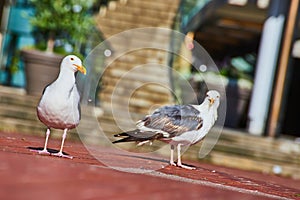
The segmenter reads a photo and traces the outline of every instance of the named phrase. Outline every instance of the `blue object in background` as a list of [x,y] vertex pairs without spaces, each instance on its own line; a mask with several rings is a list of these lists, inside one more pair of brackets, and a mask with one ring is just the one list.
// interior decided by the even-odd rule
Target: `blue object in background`
[[10,12],[8,27],[7,28],[9,32],[12,32],[22,34],[31,34],[32,30],[32,27],[28,19],[29,16],[33,15],[33,9],[31,8],[22,7],[12,6]]
[[33,8],[27,6],[29,4],[19,1],[16,5],[11,7],[9,13],[8,24],[5,34],[4,32],[3,47],[3,55],[2,66],[4,66],[4,70],[0,72],[0,84],[17,87],[25,87],[26,83],[26,79],[24,71],[24,65],[20,58],[20,50],[27,46],[33,46],[35,41],[32,33],[33,28],[30,24],[28,17],[34,13]]

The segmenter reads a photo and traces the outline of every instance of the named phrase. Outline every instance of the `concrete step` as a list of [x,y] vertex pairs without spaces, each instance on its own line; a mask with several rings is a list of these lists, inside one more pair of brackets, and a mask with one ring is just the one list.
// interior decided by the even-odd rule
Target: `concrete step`
[[24,99],[25,94],[19,94],[17,93],[13,94],[12,92],[10,93],[5,92],[1,91],[1,87],[0,90],[0,103],[3,104],[7,104],[19,106],[28,107],[32,107],[37,105],[39,98],[34,96],[27,96],[26,94],[26,99]]
[[[133,0],[109,2],[108,8],[100,10],[100,14],[97,19],[99,29],[100,29],[106,38],[118,33],[132,29],[149,27],[172,28],[179,4],[179,0],[173,1],[174,0],[160,1],[156,0],[152,1],[142,0],[137,1]],[[111,103],[110,101],[111,95],[110,93],[114,91],[114,86],[115,82],[109,81],[122,76],[130,70],[130,64],[132,67],[152,63],[166,65],[167,61],[167,53],[160,50],[154,53],[151,49],[168,49],[170,42],[170,32],[162,29],[157,29],[153,32],[141,30],[140,33],[128,34],[127,38],[120,38],[121,41],[113,41],[110,44],[113,51],[120,52],[128,50],[131,51],[135,47],[139,48],[144,47],[145,50],[131,52],[119,58],[111,64],[111,68],[106,71],[103,76],[103,81],[105,78],[104,90],[101,91],[100,96],[103,102],[101,103],[105,111],[107,105],[108,109]],[[130,80],[134,86],[134,84],[143,82],[147,79],[148,82],[157,82],[162,85],[166,85],[166,88],[170,87],[168,75],[165,76],[166,78],[162,80],[162,75],[155,73],[160,70],[156,70],[151,67],[153,69],[148,72],[144,71],[141,73],[130,73],[126,79]],[[138,95],[131,101],[132,104],[130,112],[140,114],[148,110],[149,105],[157,104],[157,101],[152,99],[143,100],[142,97],[144,94]],[[117,89],[123,90],[118,92],[120,95],[119,101],[122,102],[122,98],[121,95],[127,91],[125,87]],[[159,90],[158,87],[149,86],[148,92],[152,95],[152,89],[156,91]],[[159,91],[166,94],[164,95],[169,97],[170,93],[168,89],[167,89]],[[170,98],[168,99],[171,101],[174,99]],[[167,102],[158,102],[164,104]],[[143,75],[147,73],[147,77]],[[121,66],[117,64],[122,63]],[[124,62],[126,66],[122,65]],[[118,38],[113,39],[117,40]]]
[[[36,114],[36,107],[38,103],[39,97],[35,97],[27,95],[23,93],[16,92],[16,90],[7,88],[2,86],[0,89],[0,130],[8,132],[21,132],[31,134],[35,134],[44,135],[46,129],[45,125],[40,122]],[[84,115],[87,113],[83,112],[81,117],[83,118],[82,123],[84,125],[84,129],[88,132],[93,128],[94,128],[90,122],[92,117],[94,118],[95,114],[88,116]],[[62,131],[53,129],[52,132],[53,137],[61,137]],[[74,139],[79,138],[75,129],[70,130],[71,136],[70,137]],[[95,113],[99,113],[99,109],[95,109]]]
[[105,17],[111,13],[117,12],[121,13],[125,13],[129,14],[133,13],[137,16],[143,15],[156,17],[160,17],[164,19],[168,18],[168,16],[176,16],[175,12],[167,12],[170,10],[177,10],[178,6],[178,0],[174,1],[151,1],[131,0],[127,0],[125,4],[124,1],[113,1],[109,3],[107,7],[102,7],[100,11],[100,13],[101,17]]
[[[122,31],[124,31],[137,28],[154,27],[167,28],[171,28],[171,26],[172,24],[167,23],[169,22],[164,21],[160,21],[159,24],[158,24],[153,21],[149,19],[149,20],[144,22],[138,21],[137,22],[131,21],[121,21],[117,19],[113,18],[112,19],[100,21],[102,20],[100,18],[98,24],[103,32],[104,32],[104,29],[101,27],[106,26],[107,28],[116,27]],[[111,33],[110,35],[112,35]]]
[[169,12],[163,12],[159,10],[153,10],[137,8],[122,7],[122,8],[116,10],[112,12],[108,12],[106,16],[103,18],[108,18],[110,19],[117,20],[120,22],[124,21],[125,22],[126,22],[149,25],[160,24],[164,23],[173,24],[174,18],[174,12],[172,16]]
[[144,1],[138,0],[128,0],[127,4],[125,5],[126,7],[135,8],[147,9],[158,10],[163,12],[167,12],[171,10],[177,10],[178,6],[179,0],[165,0],[163,1],[159,0],[155,0],[147,1],[149,0]]
[[[205,161],[221,165],[243,169],[252,170],[268,173],[277,173],[278,175],[289,176],[296,178],[300,178],[300,144],[291,139],[281,138],[267,138],[254,136],[234,130],[224,128],[217,143],[212,150],[204,159]],[[1,95],[0,108],[0,130],[7,132],[20,132],[30,134],[37,134],[44,138],[46,127],[35,117],[35,109],[37,98],[33,98],[24,94],[13,93],[4,93],[0,91]],[[71,130],[68,136],[68,140],[79,140],[78,130],[80,130],[81,137],[92,143],[99,143],[99,124],[105,135],[111,140],[115,140],[112,135],[117,133],[135,128],[135,121],[145,116],[130,111],[130,118],[126,117],[128,115],[123,115],[121,106],[119,111],[113,117],[108,105],[102,111],[98,111],[91,107],[86,110],[83,106],[83,116],[80,124],[80,128]],[[152,147],[139,147],[141,152],[145,152],[160,149],[160,153],[169,155],[169,146],[158,142],[154,142]],[[184,159],[199,160],[198,154],[201,147],[201,143],[189,147],[184,155]],[[53,129],[51,137],[61,138],[62,134],[62,130],[57,130]],[[123,147],[133,150],[137,148],[135,144],[131,143]],[[95,116],[95,112],[100,113]],[[161,149],[162,145],[166,146]]]
[[3,117],[11,118],[24,119],[35,120],[37,119],[35,107],[31,107],[27,104],[26,106],[11,104],[4,103],[0,103],[0,111],[1,109],[0,116]]

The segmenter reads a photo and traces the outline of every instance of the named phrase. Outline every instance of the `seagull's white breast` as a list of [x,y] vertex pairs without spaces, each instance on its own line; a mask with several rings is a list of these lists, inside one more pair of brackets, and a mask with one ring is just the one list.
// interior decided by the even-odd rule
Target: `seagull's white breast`
[[55,90],[55,87],[51,87],[46,90],[37,108],[37,113],[40,120],[47,126],[51,128],[63,129],[68,128],[68,129],[75,128],[79,124],[80,116],[80,111],[78,105],[80,98],[75,85],[75,87],[71,93],[62,92]]

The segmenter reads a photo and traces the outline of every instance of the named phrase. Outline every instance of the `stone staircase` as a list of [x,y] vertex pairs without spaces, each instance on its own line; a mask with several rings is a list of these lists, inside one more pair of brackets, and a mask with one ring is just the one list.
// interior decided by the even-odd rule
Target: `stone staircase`
[[178,0],[169,0],[163,1],[155,0],[151,1],[145,0],[121,0],[117,1],[111,1],[107,7],[105,6],[100,8],[98,19],[98,26],[106,38],[121,32],[124,31],[135,28],[150,27],[172,28],[174,23],[174,19],[177,13],[178,8],[180,1]]
[[45,127],[39,121],[36,116],[36,112],[35,107],[38,101],[38,97],[32,96],[25,96],[25,92],[21,89],[8,88],[0,86],[0,131],[16,132],[21,129],[23,132],[36,134],[44,132]]
[[[168,58],[169,52],[159,49],[159,48],[168,49],[170,45],[171,39],[170,31],[165,31],[158,28],[165,28],[172,29],[178,9],[180,0],[169,0],[163,1],[155,0],[151,1],[145,0],[121,0],[119,1],[111,1],[107,7],[102,7],[97,18],[98,27],[103,34],[104,38],[109,40],[109,46],[113,53],[120,56],[112,60],[108,57],[105,63],[110,63],[105,69],[102,79],[102,89],[99,94],[102,107],[106,116],[112,116],[120,121],[124,118],[129,118],[133,120],[124,121],[124,128],[132,126],[134,122],[146,113],[160,105],[169,104],[174,101],[171,90],[170,77],[168,69]],[[112,109],[117,110],[118,114],[113,116]],[[120,36],[119,40],[110,40],[110,37],[118,38]],[[131,30],[137,28],[146,28],[138,30]],[[127,107],[131,114],[128,115]],[[149,31],[149,27],[154,28]],[[157,48],[148,48],[153,46]]]
[[[223,129],[218,141],[211,152],[203,159],[198,159],[199,151],[201,147],[201,143],[192,146],[183,154],[183,159],[187,159],[196,160],[213,163],[219,165],[260,172],[273,174],[300,179],[300,143],[292,139],[282,138],[267,138],[254,136],[235,130],[227,129]],[[37,118],[35,112],[35,108],[38,101],[37,97],[26,95],[23,90],[1,87],[0,85],[0,131],[22,133],[39,135],[44,138],[45,127]],[[83,111],[84,115],[81,122],[80,130],[84,130],[83,135],[87,142],[99,144],[100,142],[97,138],[95,131],[98,127],[98,123],[92,122],[92,116],[88,116],[90,112]],[[98,120],[101,127],[108,138],[112,140],[112,134],[116,133],[120,131],[119,125],[126,124],[127,119],[123,119],[117,123],[113,117],[108,115],[102,115],[99,110]],[[169,148],[166,144],[164,149],[160,147],[161,143],[155,141],[152,146],[147,145],[137,148],[135,144],[125,144],[123,147],[131,150],[145,152],[160,148],[159,153],[169,157]],[[73,129],[68,136],[68,140],[79,140],[77,129]],[[61,131],[53,130],[51,137],[61,138]]]
[[[36,135],[41,135],[39,136],[44,137],[46,129],[45,125],[41,123],[37,117],[36,112],[36,107],[38,103],[40,97],[29,95],[22,89],[9,88],[0,86],[0,131],[9,132],[17,132]],[[82,123],[85,126],[81,129],[85,129],[87,133],[93,132],[95,128],[95,124],[90,123],[92,116],[86,116],[85,113],[89,112],[84,112]],[[57,138],[61,138],[62,134],[62,130],[51,129],[51,137]],[[77,131],[77,129],[72,129],[68,135],[71,139],[78,140],[79,138]],[[100,108],[94,108],[95,112],[102,113]],[[88,110],[85,107],[84,110]]]
[[[225,128],[222,132],[218,142],[208,156],[204,158],[204,160],[215,164],[231,167],[271,174],[278,175],[300,179],[300,143],[291,138],[272,138],[250,135],[244,132]],[[190,151],[194,151],[195,152],[188,155],[196,155],[200,147],[191,147]]]

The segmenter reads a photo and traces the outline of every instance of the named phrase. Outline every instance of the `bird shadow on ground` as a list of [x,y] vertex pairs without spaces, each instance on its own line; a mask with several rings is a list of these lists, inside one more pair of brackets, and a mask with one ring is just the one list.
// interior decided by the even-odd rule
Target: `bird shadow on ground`
[[[164,159],[156,158],[148,157],[144,156],[132,155],[118,154],[118,155],[126,157],[136,158],[146,160],[150,161],[148,160],[159,162],[165,163],[169,164],[169,161]],[[196,166],[184,163],[184,165],[185,165],[189,167],[193,167],[197,169],[198,167]],[[175,162],[176,164],[178,163],[176,162]]]
[[[43,147],[27,147],[27,149],[35,151],[39,151],[43,150]],[[51,154],[58,153],[59,151],[59,150],[48,148],[47,147],[47,151]],[[64,153],[62,154],[69,155],[68,153],[64,152],[62,152]]]
[[130,155],[118,154],[121,156],[135,158],[147,160],[155,161],[159,162],[168,163],[168,161],[164,159],[156,158],[147,157],[143,156],[134,155]]

